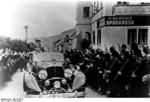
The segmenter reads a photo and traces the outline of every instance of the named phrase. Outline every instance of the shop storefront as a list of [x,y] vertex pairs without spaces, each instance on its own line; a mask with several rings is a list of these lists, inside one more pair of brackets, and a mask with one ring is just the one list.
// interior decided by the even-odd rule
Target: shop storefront
[[150,16],[106,16],[100,19],[99,20],[99,27],[97,28],[99,33],[98,35],[99,35],[101,39],[100,42],[102,48],[104,48],[105,44],[108,44],[105,46],[111,47],[109,46],[120,44],[120,45],[124,44],[129,45],[134,42],[138,44],[139,45],[143,44],[146,45],[150,46]]

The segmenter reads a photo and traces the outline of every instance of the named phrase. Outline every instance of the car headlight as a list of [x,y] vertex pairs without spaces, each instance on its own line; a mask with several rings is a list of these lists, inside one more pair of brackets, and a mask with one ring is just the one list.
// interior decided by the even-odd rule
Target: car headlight
[[61,83],[62,81],[62,85],[63,83],[64,85],[68,82],[67,81],[66,79],[62,79]]
[[39,71],[39,74],[38,75],[40,79],[46,79],[48,75],[46,71],[47,70],[43,70]]
[[72,70],[70,69],[65,69],[64,73],[65,71],[64,75],[66,78],[70,78],[73,74]]
[[61,85],[59,81],[55,81],[54,84],[55,89],[56,88],[60,88],[60,84]]
[[45,86],[49,86],[50,85],[50,81],[48,80],[45,81]]

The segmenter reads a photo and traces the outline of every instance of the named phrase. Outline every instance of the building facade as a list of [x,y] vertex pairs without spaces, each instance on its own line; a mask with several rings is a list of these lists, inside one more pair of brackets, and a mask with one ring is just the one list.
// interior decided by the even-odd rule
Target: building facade
[[105,46],[109,47],[113,45],[117,45],[120,44],[120,45],[125,44],[129,46],[134,42],[138,44],[139,46],[142,44],[150,46],[150,3],[145,3],[141,2],[139,3],[119,2],[110,2],[92,1],[88,1],[86,2],[78,2],[77,6],[76,15],[76,19],[77,23],[76,24],[76,28],[77,32],[82,32],[80,36],[81,36],[83,39],[85,34],[88,34],[90,39],[91,39],[93,45],[100,46],[104,50]]

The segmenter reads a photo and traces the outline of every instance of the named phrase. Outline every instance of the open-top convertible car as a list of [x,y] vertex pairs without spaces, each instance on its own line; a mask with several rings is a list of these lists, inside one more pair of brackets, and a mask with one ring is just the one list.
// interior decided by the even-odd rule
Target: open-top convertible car
[[[33,55],[32,62],[27,64],[27,70],[24,74],[24,81],[23,79],[24,84],[22,85],[24,85],[25,97],[32,98],[36,98],[42,97],[46,98],[51,97],[71,97],[69,98],[78,97],[84,97],[85,95],[85,90],[84,83],[85,85],[85,81],[84,77],[83,79],[78,77],[78,79],[74,79],[76,78],[74,75],[72,70],[67,68],[66,70],[63,66],[64,62],[64,59],[63,54],[59,53],[38,53],[40,54]],[[79,80],[81,79],[82,81]],[[77,82],[78,81],[80,82]]]

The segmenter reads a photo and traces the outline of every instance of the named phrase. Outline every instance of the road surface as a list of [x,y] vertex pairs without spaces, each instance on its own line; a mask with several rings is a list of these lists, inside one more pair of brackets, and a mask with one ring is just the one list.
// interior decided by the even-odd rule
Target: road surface
[[[19,72],[19,71],[15,73],[12,77],[10,82],[6,83],[5,89],[4,87],[1,91],[0,89],[0,97],[7,98],[15,98],[13,97],[18,98],[22,98],[24,97],[23,82],[23,76],[24,72]],[[86,97],[95,98],[93,97],[98,98],[105,97],[107,96],[102,96],[95,92],[91,89],[88,87],[87,87],[85,91],[86,95],[85,93],[85,97]]]

